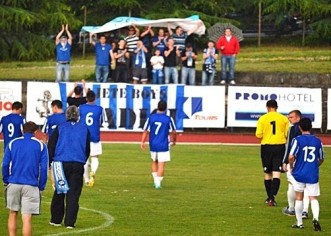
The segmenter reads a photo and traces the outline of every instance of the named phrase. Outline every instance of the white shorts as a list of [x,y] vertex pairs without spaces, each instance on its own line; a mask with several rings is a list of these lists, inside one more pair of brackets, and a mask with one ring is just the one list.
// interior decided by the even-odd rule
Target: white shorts
[[170,160],[170,151],[162,152],[152,152],[151,150],[150,154],[151,152],[151,157],[154,162],[156,161],[161,162],[169,162]]
[[293,177],[290,170],[290,166],[291,165],[287,164],[287,170],[286,174],[288,182],[291,183],[292,183],[291,180]]
[[293,176],[290,182],[292,183],[294,190],[294,191],[299,192],[306,192],[304,193],[308,196],[320,196],[320,190],[319,183],[312,184],[297,182]]
[[102,154],[102,146],[100,141],[96,143],[92,142],[90,142],[90,156],[93,157],[98,156]]
[[6,188],[6,207],[11,210],[13,211],[17,211],[21,210],[22,215],[23,214],[33,214],[35,215],[40,214],[40,208],[41,198],[39,188],[34,186],[27,185],[13,184],[9,184]]

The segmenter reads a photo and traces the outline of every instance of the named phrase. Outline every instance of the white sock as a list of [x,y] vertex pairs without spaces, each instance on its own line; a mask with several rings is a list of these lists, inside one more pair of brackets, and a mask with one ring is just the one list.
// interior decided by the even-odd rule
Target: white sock
[[98,157],[91,157],[91,171],[94,173],[96,173],[97,170],[99,165],[99,161]]
[[311,200],[311,208],[313,216],[313,219],[319,220],[319,213],[320,209],[319,207],[319,203],[317,199],[313,199],[315,200]]
[[295,211],[297,222],[297,224],[298,226],[303,224],[302,218],[303,202],[298,200],[296,200],[295,203]]
[[154,183],[156,187],[161,187],[161,183],[163,179],[163,176],[156,176],[154,179]]
[[155,179],[157,176],[157,172],[152,172],[153,179]]
[[289,208],[289,210],[294,211],[295,206],[296,194],[295,192],[292,184],[289,184],[288,186],[287,197]]
[[89,161],[87,160],[86,164],[84,166],[84,177],[85,183],[88,183],[89,181],[89,167],[88,169],[89,165]]
[[306,193],[306,190],[304,190],[303,206],[303,212],[307,212],[308,214],[309,208],[309,204],[310,202],[309,197]]

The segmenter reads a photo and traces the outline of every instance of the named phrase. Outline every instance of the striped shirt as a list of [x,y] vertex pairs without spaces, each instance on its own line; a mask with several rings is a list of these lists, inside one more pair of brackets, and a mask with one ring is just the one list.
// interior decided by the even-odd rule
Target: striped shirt
[[134,35],[128,36],[123,39],[125,40],[127,44],[128,52],[133,53],[134,51],[137,47],[137,42],[139,41],[139,37],[135,34]]

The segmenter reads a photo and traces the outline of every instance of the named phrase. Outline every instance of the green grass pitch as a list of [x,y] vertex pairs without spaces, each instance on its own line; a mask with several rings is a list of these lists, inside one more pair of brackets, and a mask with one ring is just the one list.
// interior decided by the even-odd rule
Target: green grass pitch
[[[103,144],[104,153],[100,158],[100,165],[97,173],[95,186],[91,188],[84,186],[80,202],[80,209],[75,229],[71,230],[61,227],[54,227],[49,225],[50,214],[49,210],[52,193],[50,180],[47,185],[47,189],[43,192],[42,207],[42,215],[33,217],[33,235],[98,235],[102,236],[163,235],[270,235],[315,235],[311,222],[311,213],[309,219],[304,220],[305,229],[301,230],[292,229],[291,225],[295,222],[295,217],[289,217],[282,214],[281,209],[287,205],[286,196],[287,184],[285,174],[282,174],[281,187],[277,199],[278,207],[269,207],[264,204],[266,196],[264,189],[263,176],[258,146],[198,145],[177,145],[171,150],[172,161],[166,165],[166,170],[162,190],[155,190],[153,186],[150,168],[151,162],[148,151],[141,151],[139,144]],[[327,155],[331,150],[325,147],[326,159],[321,168],[320,222],[323,230],[322,234],[329,235],[331,231],[331,226],[330,222],[331,214],[330,202],[331,196],[330,178],[331,168],[328,162]],[[0,209],[0,235],[7,235],[7,220],[8,212],[4,205]],[[4,204],[4,197],[2,193],[0,199]]]

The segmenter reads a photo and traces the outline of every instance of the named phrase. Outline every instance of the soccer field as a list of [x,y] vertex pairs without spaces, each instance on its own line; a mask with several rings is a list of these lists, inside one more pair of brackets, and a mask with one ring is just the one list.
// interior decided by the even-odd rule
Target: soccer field
[[[42,215],[33,217],[33,235],[98,235],[102,236],[115,235],[123,236],[140,235],[144,236],[153,235],[281,235],[315,235],[311,222],[311,213],[308,220],[304,220],[305,229],[301,230],[290,228],[296,218],[283,215],[281,211],[283,207],[287,205],[286,196],[287,185],[285,174],[282,174],[281,188],[276,199],[278,206],[274,207],[268,207],[263,203],[266,197],[263,181],[263,174],[260,159],[260,146],[198,145],[178,145],[172,148],[172,161],[167,164],[162,189],[158,190],[154,189],[150,168],[151,162],[148,151],[140,151],[140,144],[103,144],[104,153],[100,158],[100,165],[96,177],[95,187],[84,187],[80,201],[80,209],[75,229],[71,230],[61,227],[53,227],[48,224],[50,217],[49,209],[52,193],[50,180],[47,185],[47,189],[43,192],[42,207]],[[321,167],[320,182],[321,187],[320,208],[320,221],[322,228],[322,234],[331,235],[331,230],[330,220],[331,216],[330,202],[331,196],[330,177],[331,169],[327,157],[331,148],[325,148],[326,160]],[[8,212],[4,205],[0,209],[0,235],[7,235],[7,220]],[[4,204],[4,197],[2,193],[0,199]]]

